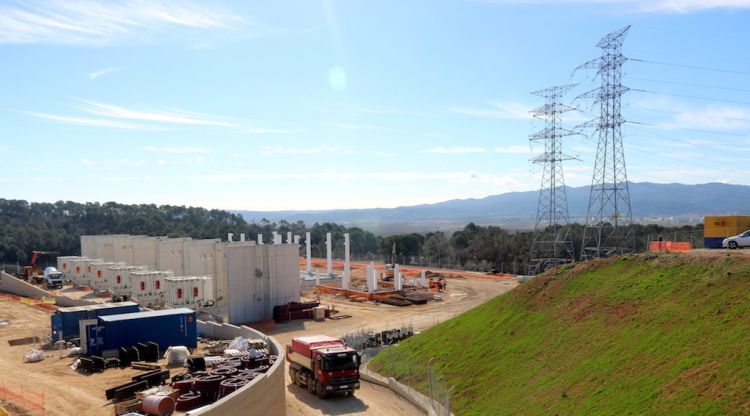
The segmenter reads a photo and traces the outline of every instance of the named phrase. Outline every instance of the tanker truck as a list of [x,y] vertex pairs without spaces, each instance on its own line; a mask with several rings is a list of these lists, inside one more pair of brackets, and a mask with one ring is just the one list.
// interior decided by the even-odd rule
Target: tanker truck
[[292,382],[301,387],[306,387],[309,392],[314,394],[323,399],[330,394],[336,394],[353,395],[355,390],[360,388],[360,377],[359,373],[360,357],[356,351],[348,346],[340,339],[321,335],[293,338],[291,345],[287,345],[287,352],[286,356],[289,363],[289,372]]
[[46,267],[43,272],[44,281],[48,288],[63,288],[63,273],[59,271],[54,267]]

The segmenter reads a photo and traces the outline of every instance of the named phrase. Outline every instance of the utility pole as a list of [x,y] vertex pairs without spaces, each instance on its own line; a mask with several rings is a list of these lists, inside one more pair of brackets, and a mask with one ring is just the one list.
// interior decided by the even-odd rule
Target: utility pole
[[628,60],[620,51],[630,25],[604,36],[597,45],[602,51],[602,56],[583,64],[576,69],[594,69],[601,82],[600,87],[582,94],[575,99],[588,98],[599,104],[599,117],[579,126],[583,128],[589,127],[598,132],[598,142],[585,228],[584,229],[581,260],[606,257],[635,251],[635,242],[632,224],[632,213],[621,128],[625,121],[621,114],[621,98],[629,89],[621,84],[622,65]]
[[544,129],[530,136],[530,142],[543,142],[545,152],[533,159],[533,163],[543,165],[543,173],[540,187],[534,239],[531,246],[530,257],[527,273],[535,275],[560,264],[573,262],[575,258],[572,239],[570,233],[567,201],[562,162],[573,159],[562,152],[562,137],[573,135],[578,133],[563,128],[561,120],[562,113],[573,110],[573,107],[562,104],[562,97],[576,85],[571,84],[543,89],[531,93],[546,99],[545,104],[531,111],[534,117],[544,121]]

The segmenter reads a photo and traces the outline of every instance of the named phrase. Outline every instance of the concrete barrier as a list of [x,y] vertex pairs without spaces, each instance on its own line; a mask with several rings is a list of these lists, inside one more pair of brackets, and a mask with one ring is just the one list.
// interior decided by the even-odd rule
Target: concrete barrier
[[30,298],[51,297],[54,295],[42,289],[4,272],[0,272],[0,291],[13,294],[18,296]]
[[188,416],[258,415],[279,416],[286,415],[285,351],[285,349],[275,339],[249,327],[226,324],[219,324],[198,320],[197,327],[199,336],[211,338],[232,339],[238,336],[246,338],[261,339],[265,340],[271,352],[279,357],[265,374],[255,379],[234,393],[210,405],[187,413]]

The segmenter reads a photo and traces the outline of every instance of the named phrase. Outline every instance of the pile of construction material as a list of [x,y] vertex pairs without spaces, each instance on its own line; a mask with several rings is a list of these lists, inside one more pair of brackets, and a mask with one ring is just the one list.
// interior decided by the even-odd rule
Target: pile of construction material
[[316,301],[309,302],[291,302],[286,304],[274,306],[273,311],[273,320],[278,323],[300,319],[310,319],[321,320],[330,317],[331,310],[329,309],[320,307],[320,302]]
[[416,290],[405,290],[397,294],[382,298],[376,299],[377,302],[396,306],[405,306],[425,304],[430,301],[439,299],[433,293]]

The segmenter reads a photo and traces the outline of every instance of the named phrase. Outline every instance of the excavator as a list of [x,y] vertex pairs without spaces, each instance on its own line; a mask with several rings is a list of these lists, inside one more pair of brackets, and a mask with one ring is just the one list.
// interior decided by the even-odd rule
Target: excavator
[[24,266],[22,271],[19,275],[20,278],[27,281],[31,281],[32,279],[38,283],[42,283],[45,278],[43,273],[44,269],[50,266],[56,266],[56,260],[59,253],[52,251],[33,251],[30,265]]

